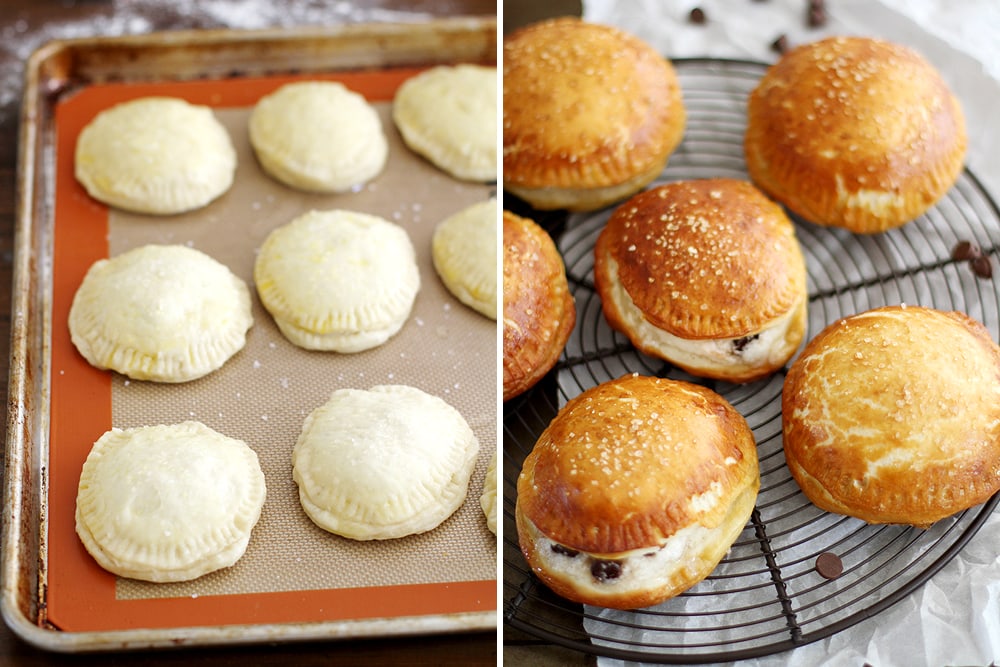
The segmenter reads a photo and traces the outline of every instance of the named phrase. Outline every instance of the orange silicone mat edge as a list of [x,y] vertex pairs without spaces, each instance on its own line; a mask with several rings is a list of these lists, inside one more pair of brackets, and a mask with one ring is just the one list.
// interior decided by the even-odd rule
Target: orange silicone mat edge
[[115,598],[115,576],[101,569],[83,547],[75,533],[75,499],[80,470],[92,445],[111,425],[111,382],[109,374],[91,367],[74,349],[66,323],[74,292],[92,263],[108,256],[108,209],[90,198],[74,177],[73,156],[78,134],[97,113],[118,103],[144,96],[167,95],[214,107],[246,107],[283,84],[302,78],[336,80],[373,101],[391,100],[398,85],[421,69],[401,67],[382,70],[358,71],[294,77],[285,76],[208,81],[101,84],[90,86],[56,105],[55,228],[53,250],[52,366],[48,503],[47,621],[64,631],[93,631],[250,624],[297,623],[452,614],[496,610],[496,580],[304,591],[130,600]]

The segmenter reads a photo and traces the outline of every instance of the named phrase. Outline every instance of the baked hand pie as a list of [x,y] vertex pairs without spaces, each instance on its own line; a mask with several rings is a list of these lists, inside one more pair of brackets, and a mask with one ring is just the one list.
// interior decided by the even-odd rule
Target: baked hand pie
[[988,499],[1000,489],[1000,350],[984,326],[964,314],[911,306],[889,306],[846,317],[831,324],[809,342],[788,372],[781,396],[785,456],[790,470],[805,495],[819,508],[874,523],[907,524],[923,528]]
[[686,119],[680,86],[671,63],[645,42],[617,28],[564,17],[533,24],[506,36],[503,43],[503,188],[539,209],[594,210],[625,198],[642,189],[662,172],[671,153],[681,141]]
[[556,593],[576,602],[623,609],[651,606],[683,592],[709,575],[729,550],[748,522],[759,491],[760,477],[754,436],[743,417],[717,393],[691,383],[636,375],[630,375],[598,385],[569,400],[543,432],[525,461],[518,480],[515,516],[520,547],[533,572]]
[[527,391],[552,369],[562,352],[575,323],[576,315],[574,300],[569,290],[563,260],[549,234],[532,220],[504,211],[503,218],[503,400],[506,401]]
[[781,208],[747,182],[729,178],[672,182],[640,193],[616,208],[595,244],[594,280],[609,326],[624,333],[639,351],[665,360],[695,375],[736,382],[746,382],[766,376],[786,364],[804,337],[808,294],[805,262],[792,224]]
[[817,224],[841,227],[857,233],[874,233],[897,227],[922,214],[950,189],[961,172],[968,143],[961,105],[933,65],[907,47],[867,37],[835,37],[800,46],[786,53],[767,71],[749,97],[744,147],[748,172],[758,187],[802,217]]

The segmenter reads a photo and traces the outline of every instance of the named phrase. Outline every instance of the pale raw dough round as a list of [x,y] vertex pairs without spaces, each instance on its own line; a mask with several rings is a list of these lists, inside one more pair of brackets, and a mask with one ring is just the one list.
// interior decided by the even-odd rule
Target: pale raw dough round
[[87,361],[97,368],[113,370],[135,379],[174,383],[194,380],[218,369],[245,345],[247,332],[252,326],[251,300],[248,286],[225,266],[203,252],[181,245],[146,245],[94,263],[87,272],[73,299],[68,319],[72,342]]
[[99,113],[80,133],[75,149],[75,176],[94,199],[115,207],[134,212],[166,215],[179,213],[203,207],[227,191],[232,184],[237,162],[236,153],[228,134],[209,107],[193,105],[181,99],[165,97],[145,97],[117,105]]
[[246,551],[252,530],[259,518],[266,495],[265,479],[255,452],[243,442],[223,435],[198,422],[190,421],[177,424],[108,431],[95,443],[84,464],[79,483],[76,505],[76,530],[85,547],[102,568],[120,576],[155,582],[186,581],[234,564]]
[[293,475],[304,511],[318,526],[329,532],[356,540],[391,539],[432,530],[449,517],[464,503],[479,448],[478,440],[461,414],[444,400],[406,385],[379,385],[369,390],[343,389],[334,392],[328,402],[307,416],[293,453]]
[[497,454],[494,450],[484,481],[484,488],[480,501],[489,529],[496,535],[497,515],[496,499],[497,491]]
[[448,290],[461,302],[491,319],[497,320],[497,270],[499,205],[494,198],[465,208],[439,223],[432,238],[432,258],[435,269]]
[[388,154],[388,146],[378,114],[365,98],[337,82],[308,81],[288,84],[257,101],[249,120],[249,138],[260,164],[268,174],[287,185],[300,190],[329,193],[344,192],[370,181],[383,170]]
[[483,182],[497,180],[498,150],[497,99],[498,79],[496,67],[461,64],[437,66],[407,80],[399,88],[394,99],[393,119],[405,142],[410,148],[444,171],[461,180]]
[[405,230],[377,216],[342,210],[310,211],[272,232],[263,243],[255,263],[254,278],[260,299],[287,340],[306,349],[353,353],[380,346],[400,330],[408,317],[420,286],[420,281],[414,248]]

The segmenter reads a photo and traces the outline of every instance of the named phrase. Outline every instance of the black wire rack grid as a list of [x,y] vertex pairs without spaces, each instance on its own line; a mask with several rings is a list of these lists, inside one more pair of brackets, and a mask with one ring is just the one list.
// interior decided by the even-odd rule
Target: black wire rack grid
[[[733,660],[770,655],[825,638],[870,618],[909,595],[949,562],[985,523],[1000,500],[1000,495],[924,530],[900,526],[877,526],[819,510],[804,497],[785,466],[781,438],[780,394],[786,368],[758,382],[739,385],[694,378],[664,362],[640,354],[605,322],[593,283],[593,246],[612,209],[587,214],[541,213],[526,209],[522,201],[506,200],[505,206],[542,224],[558,241],[576,303],[578,321],[559,363],[536,387],[504,405],[503,471],[504,623],[537,638],[595,655],[637,661],[684,664]],[[680,596],[652,608],[623,612],[573,604],[554,595],[531,573],[518,548],[514,518],[517,476],[537,437],[566,401],[592,386],[630,372],[697,382],[719,392],[745,416],[757,439],[762,483],[753,517],[724,560],[707,579]],[[962,240],[974,241],[992,258],[1000,241],[1000,211],[976,177],[966,169],[952,189],[930,211],[900,228],[882,234],[861,236],[811,224],[792,215],[808,266],[809,310],[807,340],[838,318],[882,305],[903,303],[964,312],[986,324],[995,340],[1000,326],[1000,296],[995,279],[976,276],[967,262],[951,259],[952,248]],[[658,182],[718,176],[747,179],[742,149],[746,98],[768,66],[758,62],[711,59],[674,60],[689,116],[684,139]],[[817,574],[816,558],[825,551],[838,555],[845,566],[842,575],[830,581]]]

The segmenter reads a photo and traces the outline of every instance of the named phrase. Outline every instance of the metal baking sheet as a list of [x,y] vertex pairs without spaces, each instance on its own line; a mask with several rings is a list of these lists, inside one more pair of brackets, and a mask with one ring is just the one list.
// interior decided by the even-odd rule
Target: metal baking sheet
[[[450,298],[430,267],[429,234],[436,222],[459,208],[495,194],[495,185],[457,182],[405,149],[390,122],[391,95],[399,82],[425,66],[458,62],[496,63],[496,25],[493,19],[455,18],[416,24],[374,24],[294,31],[199,31],[55,42],[40,49],[28,63],[20,142],[10,381],[4,505],[2,614],[10,627],[27,641],[50,650],[70,651],[305,640],[490,629],[496,627],[496,542],[483,524],[478,504],[486,462],[496,446],[496,325]],[[340,207],[375,213],[405,226],[417,247],[423,285],[410,321],[398,337],[368,356],[304,353],[289,347],[255,299],[255,324],[248,347],[223,368],[230,372],[178,387],[166,400],[155,387],[91,369],[66,350],[65,302],[89,261],[145,242],[186,243],[222,256],[250,284],[252,248],[272,228],[309,209]],[[101,421],[120,427],[185,418],[228,423],[256,421],[257,431],[275,435],[245,437],[262,455],[271,505],[255,532],[251,548],[229,576],[203,578],[178,587],[148,587],[101,572],[71,536],[72,479]],[[464,507],[437,532],[394,546],[340,543],[314,531],[295,551],[300,536],[311,527],[294,514],[295,495],[283,459],[298,420],[334,389],[394,382],[417,385],[457,406],[481,440],[480,460]],[[59,191],[71,177],[68,143],[87,118],[117,101],[167,91],[212,106],[233,137],[240,159],[235,186],[224,198],[195,214],[162,220],[110,211],[76,192]],[[363,189],[343,196],[299,194],[268,179],[256,166],[242,129],[254,100],[284,82],[301,78],[332,78],[363,89],[381,113],[391,148],[386,172]],[[325,563],[360,563],[356,574],[328,576],[320,570]],[[81,390],[68,376],[96,383],[97,391]],[[456,574],[440,564],[451,561],[467,569]],[[93,234],[90,217],[104,225]],[[418,559],[425,567],[400,566]]]

